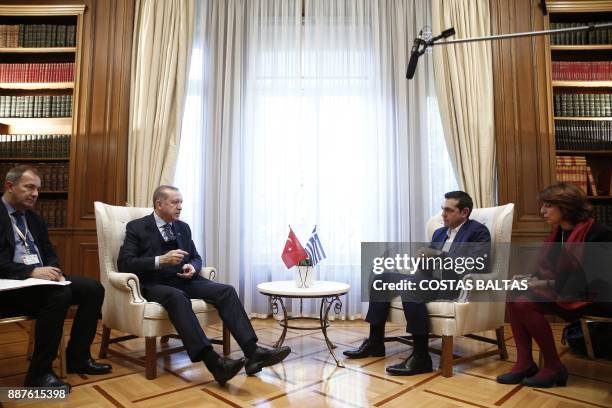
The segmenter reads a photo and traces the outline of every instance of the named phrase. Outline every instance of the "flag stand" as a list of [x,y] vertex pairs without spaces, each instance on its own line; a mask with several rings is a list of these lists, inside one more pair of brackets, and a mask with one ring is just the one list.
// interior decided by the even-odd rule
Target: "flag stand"
[[314,271],[312,266],[304,266],[296,265],[297,271],[295,272],[296,282],[296,286],[299,288],[308,288],[313,286],[315,281],[314,276]]

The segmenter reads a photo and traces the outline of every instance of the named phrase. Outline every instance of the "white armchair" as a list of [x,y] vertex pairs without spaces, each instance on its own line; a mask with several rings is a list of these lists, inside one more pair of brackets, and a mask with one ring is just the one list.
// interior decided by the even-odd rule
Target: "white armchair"
[[[430,318],[430,331],[433,337],[442,337],[442,346],[440,364],[443,377],[451,377],[453,364],[463,363],[492,355],[499,354],[501,359],[507,359],[507,354],[504,336],[505,296],[501,294],[495,301],[473,301],[484,294],[476,290],[462,292],[456,301],[435,301],[427,304]],[[511,238],[514,204],[508,204],[503,206],[478,209],[473,210],[470,218],[484,224],[489,229],[492,241],[490,267],[490,273],[475,275],[480,279],[505,279],[508,270],[509,256],[510,252],[508,246],[495,246],[495,243],[511,243]],[[462,336],[498,345],[497,349],[487,351],[473,355],[456,358],[453,353],[453,336]],[[389,321],[406,324],[401,302],[392,302]],[[430,219],[427,224],[427,233],[430,238],[436,229],[443,226],[441,213]],[[473,334],[494,329],[496,333],[496,339]],[[384,341],[400,341],[410,345],[409,337],[387,337]],[[475,276],[466,275],[463,279],[471,279]]]
[[[120,356],[133,363],[144,366],[147,379],[154,379],[157,375],[157,357],[184,350],[184,346],[165,349],[157,353],[157,337],[162,337],[162,344],[167,342],[168,337],[178,337],[165,309],[159,303],[147,301],[141,294],[139,280],[135,274],[119,272],[117,266],[117,258],[125,237],[126,224],[130,221],[152,213],[152,208],[140,208],[113,206],[95,201],[95,211],[100,267],[100,280],[105,289],[105,297],[102,309],[103,332],[100,353],[100,358],[104,358],[107,353]],[[138,337],[145,337],[145,361],[109,348],[110,344]],[[215,308],[200,299],[193,299],[192,307],[201,325],[209,325],[219,322],[219,317]],[[223,326],[223,341],[211,340],[214,343],[223,345],[223,352],[226,356],[230,351],[229,331]],[[204,278],[215,279],[216,269],[209,267],[205,267],[199,272]],[[115,329],[128,335],[110,339],[111,329]]]

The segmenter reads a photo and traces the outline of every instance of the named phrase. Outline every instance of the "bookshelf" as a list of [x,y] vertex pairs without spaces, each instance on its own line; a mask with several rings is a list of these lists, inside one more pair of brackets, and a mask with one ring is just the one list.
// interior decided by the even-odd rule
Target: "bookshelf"
[[70,184],[70,174],[76,174],[75,166],[76,130],[79,94],[80,62],[81,57],[84,5],[0,5],[0,173],[4,176],[9,168],[19,164],[29,164],[37,167],[41,175],[42,186],[36,209],[46,220],[53,234],[64,236],[71,228],[71,203],[74,190]]
[[[558,34],[550,37],[545,52],[549,69],[548,81],[551,98],[549,102],[549,116],[551,120],[554,151],[555,178],[559,181],[571,182],[583,189],[593,206],[596,218],[601,222],[612,225],[612,42],[612,29]],[[557,1],[549,4],[549,13],[544,25],[551,29],[574,27],[594,23],[612,22],[612,1],[571,2]]]

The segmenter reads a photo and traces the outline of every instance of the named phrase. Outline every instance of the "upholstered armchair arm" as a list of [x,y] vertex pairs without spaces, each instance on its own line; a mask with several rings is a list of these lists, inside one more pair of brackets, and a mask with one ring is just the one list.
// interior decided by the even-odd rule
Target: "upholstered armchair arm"
[[131,297],[131,302],[136,303],[143,303],[147,301],[142,295],[140,291],[139,279],[136,274],[130,273],[123,273],[108,271],[108,280],[113,287],[121,291],[130,293]]
[[[469,301],[470,293],[474,291],[472,290],[468,290],[467,288],[461,290],[457,298],[456,302],[461,303],[465,303]],[[467,285],[464,286],[468,287],[466,286],[471,282],[473,286],[474,285],[475,285],[474,279],[475,281],[475,279],[473,274],[467,274],[463,276],[461,280]]]
[[[499,301],[495,298],[495,294],[503,295],[503,293],[499,293],[496,291],[476,289],[476,280],[488,281],[491,280],[496,280],[497,278],[495,273],[490,273],[486,274],[467,274],[462,277],[462,280],[465,284],[466,289],[461,290],[457,299],[456,302],[460,303],[464,303],[476,300],[483,301]],[[471,281],[472,290],[467,289],[469,285],[468,281]],[[502,296],[502,301],[506,298]]]
[[215,280],[217,276],[217,273],[216,268],[212,267],[202,267],[200,271],[200,276],[210,280]]

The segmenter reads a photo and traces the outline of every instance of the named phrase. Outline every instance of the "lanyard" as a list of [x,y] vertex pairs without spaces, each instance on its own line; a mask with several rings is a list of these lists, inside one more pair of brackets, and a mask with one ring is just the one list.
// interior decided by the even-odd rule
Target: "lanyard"
[[16,224],[15,219],[14,221],[14,216],[11,216],[11,219],[14,230],[22,241],[25,247],[27,255],[31,253],[30,250],[27,238],[29,231],[27,224],[27,223],[24,219],[25,235],[24,234]]

